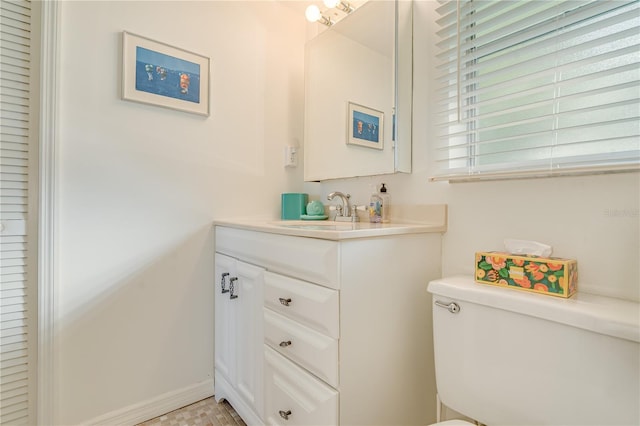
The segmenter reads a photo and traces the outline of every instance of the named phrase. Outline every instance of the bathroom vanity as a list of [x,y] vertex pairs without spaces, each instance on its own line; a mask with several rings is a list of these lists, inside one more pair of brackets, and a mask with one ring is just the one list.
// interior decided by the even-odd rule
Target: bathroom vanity
[[435,418],[435,380],[433,371],[430,298],[424,290],[426,283],[441,276],[441,233],[445,231],[445,223],[413,225],[322,222],[229,222],[215,223],[216,260],[215,265],[215,399],[227,399],[247,424],[290,425],[304,424],[351,425],[427,424]]

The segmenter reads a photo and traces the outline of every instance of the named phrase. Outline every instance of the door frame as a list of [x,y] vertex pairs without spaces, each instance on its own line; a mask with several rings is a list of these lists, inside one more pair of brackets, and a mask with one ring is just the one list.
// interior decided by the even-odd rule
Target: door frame
[[37,343],[36,416],[37,424],[55,424],[55,364],[57,271],[56,258],[57,232],[56,221],[57,208],[56,203],[57,177],[56,172],[56,148],[58,132],[58,116],[59,56],[60,49],[59,40],[60,0],[40,1],[40,56],[39,126],[38,137],[39,141],[38,164],[38,194],[37,303],[38,320],[37,331]]

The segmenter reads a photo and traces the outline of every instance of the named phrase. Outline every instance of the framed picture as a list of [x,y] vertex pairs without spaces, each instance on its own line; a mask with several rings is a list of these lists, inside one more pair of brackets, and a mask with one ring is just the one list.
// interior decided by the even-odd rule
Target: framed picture
[[347,135],[347,144],[358,145],[381,150],[383,149],[384,121],[384,113],[367,107],[350,102],[348,102]]
[[209,87],[210,59],[204,56],[133,34],[124,31],[123,39],[122,99],[164,107],[207,116],[209,115]]

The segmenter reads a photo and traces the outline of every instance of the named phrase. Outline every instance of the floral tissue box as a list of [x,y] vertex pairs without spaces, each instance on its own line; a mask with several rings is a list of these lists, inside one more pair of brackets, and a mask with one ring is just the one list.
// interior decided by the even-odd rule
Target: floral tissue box
[[578,273],[576,260],[557,258],[547,258],[532,256],[515,255],[501,252],[477,252],[476,257],[476,279],[478,283],[494,285],[567,298],[573,295],[577,290]]

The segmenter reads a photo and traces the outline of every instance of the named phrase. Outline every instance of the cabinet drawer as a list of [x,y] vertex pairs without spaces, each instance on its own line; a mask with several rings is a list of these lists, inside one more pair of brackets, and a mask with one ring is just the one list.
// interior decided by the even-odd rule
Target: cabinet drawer
[[338,271],[339,259],[339,244],[335,241],[289,236],[217,226],[215,227],[216,251],[264,267],[269,270],[309,281],[335,289],[339,288],[339,275]]
[[269,425],[338,425],[338,392],[303,370],[265,345],[264,349],[265,359],[265,422]]
[[265,284],[264,293],[264,305],[273,310],[333,338],[339,338],[339,292],[331,289],[269,272],[265,272],[264,279]]
[[285,356],[311,372],[334,387],[338,386],[338,341],[289,319],[264,307],[264,339],[267,344]]

